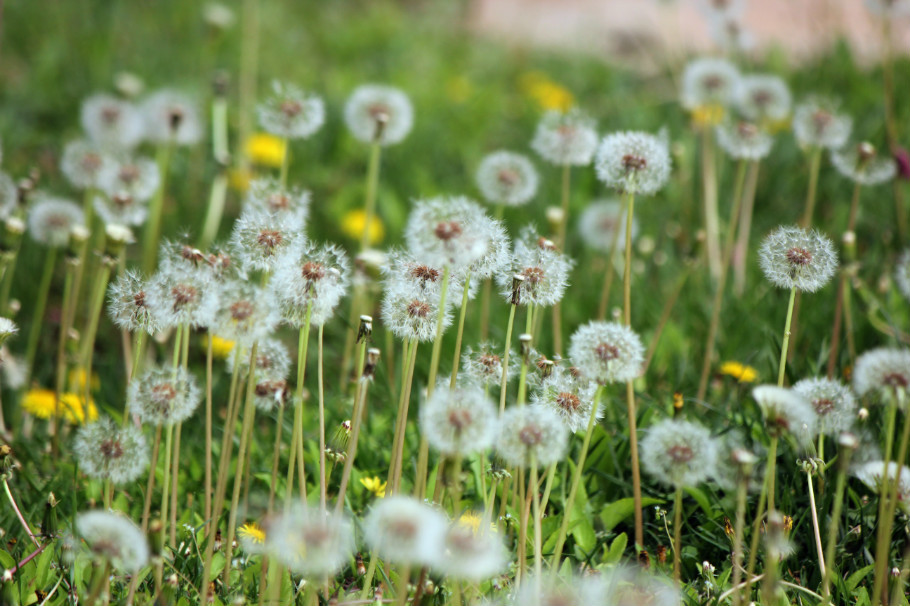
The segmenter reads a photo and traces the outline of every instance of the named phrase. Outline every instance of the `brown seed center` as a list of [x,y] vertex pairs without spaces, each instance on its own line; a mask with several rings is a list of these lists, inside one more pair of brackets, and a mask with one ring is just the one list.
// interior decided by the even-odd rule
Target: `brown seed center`
[[521,443],[528,447],[532,447],[541,444],[543,437],[543,433],[541,428],[535,425],[528,424],[521,429],[518,436]]
[[561,408],[569,412],[575,412],[581,407],[581,400],[577,395],[570,392],[560,392],[556,398],[556,404]]
[[284,236],[279,231],[275,230],[264,229],[260,231],[257,240],[258,244],[263,248],[265,253],[269,255],[273,254],[274,250],[284,241]]
[[159,404],[167,404],[175,399],[177,395],[177,389],[170,383],[159,383],[151,387],[151,396],[153,401]]
[[538,285],[545,279],[545,271],[539,267],[529,267],[522,270],[522,275],[530,285]]
[[460,431],[470,426],[473,419],[473,416],[469,410],[462,408],[456,408],[449,411],[448,416],[448,422],[456,431]]
[[442,221],[437,224],[434,229],[434,233],[437,238],[443,241],[449,241],[458,237],[463,233],[463,229],[460,223],[454,220]]
[[667,454],[673,462],[678,464],[690,462],[694,457],[694,451],[688,445],[679,444],[672,446],[667,450]]
[[106,459],[116,459],[122,457],[124,453],[124,449],[118,440],[112,439],[103,442],[100,447],[101,452]]
[[812,260],[812,253],[805,248],[795,247],[787,251],[786,258],[789,264],[793,266],[806,266],[810,264]]
[[410,269],[410,274],[414,277],[424,282],[435,282],[438,280],[440,273],[437,269],[424,265],[416,265]]
[[255,308],[252,302],[247,300],[240,300],[242,301],[237,301],[231,304],[230,309],[231,317],[236,321],[241,322],[249,319],[253,315]]
[[295,100],[288,99],[283,101],[280,106],[281,113],[288,119],[292,119],[301,114],[303,109],[303,107],[301,103]]
[[270,209],[274,211],[283,210],[287,210],[290,206],[290,197],[282,193],[274,193],[269,195],[266,202]]
[[427,318],[430,312],[430,306],[428,303],[418,300],[413,300],[407,307],[407,313],[412,318]]
[[832,399],[828,398],[818,398],[812,402],[813,406],[815,410],[818,415],[823,416],[833,411],[835,407],[835,403]]
[[305,280],[312,281],[318,281],[325,277],[326,273],[325,266],[322,264],[317,262],[307,261],[301,267],[301,275]]
[[196,287],[188,284],[179,284],[172,287],[171,292],[173,300],[173,309],[176,311],[186,306],[193,304],[198,298],[198,291]]
[[618,359],[620,355],[619,349],[614,345],[606,343],[600,343],[595,348],[595,353],[599,359],[605,362],[609,362]]
[[623,169],[627,172],[637,172],[647,168],[647,160],[643,157],[633,154],[625,154],[622,159],[622,163]]

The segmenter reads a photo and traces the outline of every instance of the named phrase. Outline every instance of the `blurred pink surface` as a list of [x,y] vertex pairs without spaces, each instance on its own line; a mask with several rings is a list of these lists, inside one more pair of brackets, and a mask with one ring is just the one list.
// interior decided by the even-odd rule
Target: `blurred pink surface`
[[[519,43],[576,49],[602,55],[635,59],[645,68],[666,51],[674,55],[708,51],[716,48],[706,18],[695,0],[475,0],[472,11],[472,24],[475,30]],[[842,34],[862,60],[876,59],[881,51],[882,29],[879,21],[869,13],[862,0],[751,0],[746,5],[742,22],[754,42],[750,53],[760,54],[777,46],[796,59],[820,53]],[[910,48],[909,18],[894,22],[894,38],[896,46],[904,51]]]

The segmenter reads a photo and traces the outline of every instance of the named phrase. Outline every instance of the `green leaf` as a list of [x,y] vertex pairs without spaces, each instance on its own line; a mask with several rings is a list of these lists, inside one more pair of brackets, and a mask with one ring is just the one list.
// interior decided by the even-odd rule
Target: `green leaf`
[[695,487],[688,487],[683,490],[695,500],[709,518],[714,518],[716,514],[711,505],[711,501],[703,491]]
[[223,569],[225,565],[226,560],[224,555],[220,552],[216,552],[213,556],[212,564],[211,569],[211,576],[210,578],[214,579],[218,577],[220,573]]
[[628,544],[628,537],[626,533],[622,533],[616,537],[615,537],[604,557],[604,564],[613,564],[619,562]]
[[[627,518],[633,515],[634,511],[634,498],[624,498],[613,502],[605,506],[600,515],[600,518],[604,526],[604,531],[609,532],[617,525]],[[665,502],[660,499],[650,498],[642,498],[642,508],[653,505]]]
[[44,587],[47,583],[47,580],[50,569],[50,565],[54,555],[54,551],[53,546],[48,546],[40,555],[37,562],[36,587],[40,589]]
[[854,593],[858,584],[873,570],[875,565],[869,565],[858,570],[849,576],[846,580],[846,591],[850,594]]
[[573,536],[577,544],[584,552],[589,553],[593,550],[596,545],[596,537],[594,529],[590,519],[583,517],[573,523],[572,527],[569,533]]

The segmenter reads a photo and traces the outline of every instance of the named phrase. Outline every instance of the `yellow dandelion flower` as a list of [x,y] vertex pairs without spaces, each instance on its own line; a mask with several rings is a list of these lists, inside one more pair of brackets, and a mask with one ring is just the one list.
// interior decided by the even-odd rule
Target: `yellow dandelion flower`
[[384,498],[387,485],[387,482],[382,481],[377,477],[375,476],[371,478],[361,478],[360,483],[370,492],[375,496],[379,498]]
[[[213,357],[217,359],[226,359],[235,346],[235,342],[231,340],[225,339],[216,335],[212,336],[212,349]],[[205,347],[208,347],[207,343],[205,343]]]
[[792,531],[793,525],[793,517],[786,515],[783,516],[784,527],[784,531],[788,533]]
[[694,109],[691,114],[693,123],[696,127],[703,127],[714,126],[720,123],[724,119],[725,110],[723,106],[718,104],[710,104],[700,106]]
[[245,147],[245,152],[250,161],[257,165],[278,168],[282,166],[287,149],[287,145],[285,140],[279,137],[266,133],[256,133],[247,139]]
[[[86,375],[85,370],[81,368],[72,368],[68,374],[68,384],[73,389],[77,391],[84,391],[86,383],[85,381]],[[92,373],[91,380],[91,390],[97,390],[100,386],[100,381],[98,376],[96,373]]]
[[755,368],[735,361],[727,361],[722,364],[719,370],[721,374],[737,379],[740,383],[752,383],[757,380],[758,374]]
[[24,396],[21,405],[28,413],[42,419],[50,418],[54,414],[56,406],[55,401],[55,394],[53,390],[41,388],[35,388],[28,391]]
[[75,393],[65,393],[61,395],[61,400],[60,404],[62,417],[71,424],[81,424],[97,420],[98,416],[98,412],[93,400],[90,398],[86,406],[84,397]]
[[228,176],[228,180],[231,187],[235,190],[241,192],[246,192],[248,189],[253,176],[252,172],[247,169],[239,168],[234,168],[229,171]]
[[253,522],[240,526],[237,532],[238,536],[241,540],[245,540],[260,545],[264,544],[266,537],[265,531],[257,523]]
[[782,119],[769,121],[764,125],[771,135],[778,134],[782,132],[786,132],[791,130],[791,125],[792,121],[789,117]]
[[449,78],[446,84],[446,90],[448,98],[454,103],[461,104],[467,101],[473,93],[473,85],[467,77],[462,75],[458,75]]
[[[366,222],[366,214],[364,210],[360,209],[356,209],[347,212],[342,218],[341,223],[342,232],[349,237],[356,240],[360,240],[364,231]],[[369,228],[369,240],[370,244],[376,244],[382,241],[385,235],[385,229],[381,219],[374,215]]]
[[458,518],[458,523],[464,526],[469,527],[476,533],[479,530],[482,519],[480,515],[473,511],[467,511]]
[[534,100],[542,110],[549,110],[568,111],[575,103],[574,96],[568,89],[552,80],[544,73],[537,71],[531,71],[522,75],[519,81],[520,86],[527,96]]

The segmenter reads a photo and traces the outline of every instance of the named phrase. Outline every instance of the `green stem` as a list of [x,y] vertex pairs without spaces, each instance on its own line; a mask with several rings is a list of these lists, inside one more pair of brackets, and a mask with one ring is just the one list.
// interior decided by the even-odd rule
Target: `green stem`
[[683,492],[681,487],[677,487],[674,496],[674,527],[673,560],[674,580],[678,586],[681,582],[681,536],[682,508]]
[[[749,475],[742,474],[737,484],[736,509],[733,544],[732,581],[732,586],[737,587],[740,583],[742,576],[742,568],[743,554],[742,550],[743,538],[743,534],[745,523],[745,515],[749,484]],[[742,602],[742,593],[736,590],[733,597],[733,606],[740,606]]]
[[371,144],[368,167],[367,180],[367,186],[365,198],[365,212],[363,232],[361,236],[361,250],[366,250],[370,245],[370,230],[375,212],[376,200],[378,185],[381,151],[381,143],[377,141]]
[[200,248],[204,250],[208,249],[217,236],[218,231],[222,218],[225,205],[228,186],[228,178],[223,170],[213,178],[206,216],[203,224],[202,235],[200,239]]
[[778,379],[777,384],[780,388],[784,384],[787,356],[789,346],[791,325],[793,316],[794,303],[797,291],[796,285],[791,288],[784,331],[779,364]]
[[805,228],[811,228],[817,195],[817,185],[821,162],[822,152],[822,147],[818,147],[812,150],[810,158],[809,175],[809,181],[805,205],[805,211],[802,219],[801,226]]
[[532,454],[531,467],[531,481],[530,488],[532,492],[534,525],[534,568],[536,589],[537,595],[540,595],[542,576],[542,532],[541,509],[540,496],[538,486],[538,473],[536,457]]
[[63,392],[66,374],[66,345],[69,329],[70,331],[69,317],[67,312],[71,298],[74,275],[74,265],[67,263],[65,276],[61,323],[58,344],[55,389],[55,410],[52,420],[52,451],[55,455],[59,450],[58,421],[61,412],[60,407],[61,397]]
[[408,348],[407,372],[405,378],[405,383],[402,388],[399,400],[399,417],[396,423],[396,431],[393,454],[393,464],[390,468],[389,492],[395,494],[399,493],[401,470],[403,463],[403,454],[409,407],[411,393],[413,382],[414,370],[416,362],[416,355],[419,342],[413,339]]
[[734,256],[734,292],[738,298],[743,294],[745,287],[746,274],[745,274],[751,229],[751,225],[760,166],[760,160],[751,163],[746,182],[741,218],[739,227]]
[[811,472],[806,474],[807,481],[807,485],[810,501],[811,513],[811,517],[813,525],[813,531],[819,563],[820,571],[823,577],[826,575],[826,562],[824,556],[820,533],[814,489]]
[[505,408],[507,393],[507,385],[509,362],[511,341],[514,324],[515,312],[517,305],[511,304],[505,339],[504,350],[502,361],[501,387],[500,396],[500,415],[504,412]]
[[289,139],[283,136],[282,140],[284,152],[280,169],[280,188],[283,190],[287,188],[287,178],[288,174],[290,153],[289,144]]
[[776,472],[776,462],[778,441],[778,437],[772,437],[768,452],[768,460],[766,468],[766,480],[768,488],[767,492],[768,514],[775,513],[775,494]]
[[718,214],[716,165],[713,132],[711,128],[705,128],[702,132],[701,153],[702,167],[703,195],[705,219],[706,241],[706,250],[711,277],[717,279],[720,274],[721,261],[720,256],[719,221]]
[[297,380],[295,388],[294,404],[295,406],[291,448],[289,456],[288,470],[286,479],[285,510],[289,510],[293,491],[293,482],[295,470],[295,462],[299,464],[300,492],[302,501],[306,501],[306,492],[305,473],[303,453],[303,393],[306,370],[306,362],[312,313],[312,305],[308,304],[304,323],[300,330],[298,337]]
[[321,323],[318,328],[318,349],[317,372],[318,394],[319,437],[320,457],[319,461],[320,483],[320,508],[325,511],[326,503],[326,458],[325,451],[326,447],[325,436],[325,415],[323,359],[323,332],[324,324]]
[[25,358],[25,366],[28,378],[32,376],[34,362],[43,323],[43,318],[46,307],[50,286],[57,254],[57,249],[52,247],[48,249],[35,300],[35,309],[29,333]]
[[352,414],[352,424],[351,437],[346,456],[335,509],[336,514],[340,514],[344,507],[345,497],[356,454],[367,398],[369,382],[365,381],[358,391],[358,396]]
[[[206,388],[205,411],[205,438],[206,442],[205,463],[204,486],[205,493],[204,498],[204,523],[205,531],[204,536],[208,537],[211,528],[212,508],[212,454],[213,394],[212,390],[213,376],[213,333],[209,330],[207,338],[206,365]],[[276,482],[274,478],[269,487],[274,487]],[[280,437],[280,427],[278,432]]]
[[835,550],[837,542],[838,531],[842,510],[846,485],[847,472],[849,468],[849,460],[854,449],[841,447],[840,451],[838,473],[835,486],[835,492],[828,532],[825,554],[825,558],[828,565],[825,571],[822,586],[822,594],[825,598],[825,603],[830,605],[830,582],[833,574]]
[[454,389],[456,384],[459,367],[461,351],[466,312],[468,306],[470,281],[471,275],[469,269],[465,276],[459,318],[453,361],[452,370],[450,378],[449,388]]
[[173,142],[159,144],[156,158],[160,176],[160,183],[150,203],[143,245],[143,269],[145,274],[151,274],[156,265],[157,248],[160,240],[161,221],[169,170],[173,148]]

